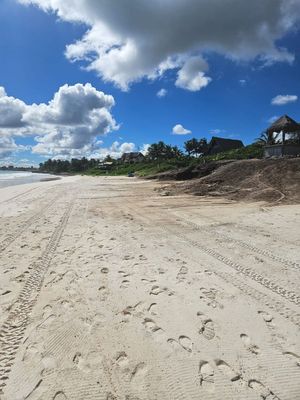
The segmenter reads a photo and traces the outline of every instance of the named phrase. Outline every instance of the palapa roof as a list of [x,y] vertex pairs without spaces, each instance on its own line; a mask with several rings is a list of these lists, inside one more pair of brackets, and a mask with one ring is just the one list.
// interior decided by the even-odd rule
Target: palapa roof
[[267,129],[267,133],[270,134],[275,132],[277,133],[281,132],[288,133],[299,132],[300,130],[300,124],[299,124],[294,120],[287,115],[283,115],[278,119]]
[[142,158],[144,158],[144,155],[140,152],[126,152],[128,153],[123,153],[121,157],[121,158],[123,161],[126,160],[132,160]]
[[206,152],[207,155],[211,154],[215,154],[221,152],[227,151],[239,148],[244,147],[243,142],[240,140],[232,139],[217,137],[213,136],[209,144],[208,143],[208,148]]

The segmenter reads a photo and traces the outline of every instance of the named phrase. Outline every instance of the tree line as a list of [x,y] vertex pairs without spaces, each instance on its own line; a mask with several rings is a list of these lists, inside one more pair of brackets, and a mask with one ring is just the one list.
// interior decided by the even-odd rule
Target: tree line
[[[177,146],[173,146],[166,144],[162,141],[150,145],[145,156],[145,162],[150,161],[156,161],[176,159],[182,159],[188,157],[192,157],[203,155],[207,150],[208,145],[206,138],[198,139],[194,138],[184,142],[184,152]],[[39,163],[40,171],[44,172],[61,173],[66,173],[83,172],[94,168],[99,165],[99,160],[95,159],[88,159],[84,157],[80,159],[72,158],[71,160],[49,159],[43,163]],[[115,160],[109,155],[102,162],[106,162],[120,163],[120,160]]]

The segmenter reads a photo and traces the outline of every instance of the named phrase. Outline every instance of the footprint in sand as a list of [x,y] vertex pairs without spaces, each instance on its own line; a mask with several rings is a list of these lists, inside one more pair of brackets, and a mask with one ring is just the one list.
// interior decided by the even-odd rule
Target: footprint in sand
[[146,366],[147,365],[143,362],[142,362],[138,364],[137,364],[133,371],[131,375],[131,380],[134,384],[135,386],[138,382],[138,380],[142,379],[145,375],[147,371]]
[[101,269],[101,273],[106,274],[108,274],[109,270],[109,269],[105,267]]
[[53,398],[53,400],[67,400],[67,396],[65,395],[63,391],[60,391],[56,392],[56,393]]
[[218,291],[214,288],[206,289],[208,288],[202,287],[200,288],[201,296],[200,294],[200,299],[204,300],[208,306],[210,306],[214,308],[218,308],[223,309],[224,307],[221,303],[216,300],[217,295]]
[[188,272],[188,268],[186,266],[182,266],[179,271],[176,278],[179,282],[181,282],[185,280],[186,280],[186,276]]
[[47,307],[46,311],[43,314],[43,321],[39,324],[38,324],[36,328],[37,330],[38,331],[47,327],[52,324],[56,317],[56,315],[55,314],[51,314],[51,311],[52,307],[48,309]]
[[183,335],[179,337],[179,343],[182,347],[184,349],[189,352],[192,352],[192,342],[190,338],[186,336]]
[[257,354],[256,355],[260,353],[260,351],[259,347],[252,343],[252,342],[249,336],[245,334],[241,334],[240,337],[246,349],[253,353],[253,354]]
[[192,344],[193,346],[191,339],[188,337],[183,335],[179,337],[178,340],[171,338],[168,339],[167,342],[175,351],[184,349],[185,351],[192,352]]
[[182,346],[178,343],[178,341],[172,338],[169,338],[167,341],[168,344],[172,347],[174,351],[181,350],[182,350]]
[[22,361],[34,360],[38,355],[40,352],[40,350],[38,346],[38,343],[34,343],[29,345],[28,345],[25,350],[22,359]]
[[73,362],[77,365],[78,369],[79,369],[86,373],[90,372],[92,370],[96,370],[99,365],[101,364],[102,360],[101,356],[98,352],[94,351],[90,351],[84,358],[80,352],[77,352],[73,358]]
[[259,394],[262,399],[279,400],[277,396],[276,397],[272,391],[271,391],[260,382],[254,379],[248,381],[248,386]]
[[214,381],[214,371],[210,364],[206,361],[200,361],[199,368],[200,386],[205,390],[209,392],[213,392],[215,388]]
[[152,286],[150,293],[152,295],[158,295],[163,292],[164,292],[164,290],[160,288],[161,287],[154,285],[156,286]]
[[149,318],[145,318],[143,322],[143,324],[148,331],[154,333],[161,333],[163,332],[162,328],[158,327],[155,322],[155,321]]
[[215,336],[215,332],[214,325],[213,321],[200,312],[199,313],[198,311],[197,316],[200,317],[201,322],[201,326],[199,330],[199,334],[203,335],[207,340],[212,340]]
[[261,315],[264,320],[267,324],[271,324],[273,320],[273,316],[264,311],[258,311],[258,314]]
[[220,372],[229,378],[231,382],[237,382],[241,380],[241,374],[236,372],[233,368],[228,365],[225,361],[218,359],[217,360],[216,358],[215,363]]
[[125,352],[121,352],[117,354],[116,358],[116,362],[119,367],[123,368],[127,366],[129,362],[127,354]]
[[158,314],[157,309],[157,303],[151,303],[153,304],[149,304],[151,305],[149,306],[147,311],[151,313],[152,315],[156,315]]
[[130,281],[125,279],[121,282],[120,288],[128,288],[130,284]]
[[46,356],[40,360],[43,366],[43,368],[41,372],[41,376],[44,376],[54,371],[57,367],[57,362],[55,358],[51,356]]
[[290,359],[295,362],[298,367],[300,367],[300,356],[294,353],[289,351],[285,351],[284,353],[283,351],[283,355],[285,355]]

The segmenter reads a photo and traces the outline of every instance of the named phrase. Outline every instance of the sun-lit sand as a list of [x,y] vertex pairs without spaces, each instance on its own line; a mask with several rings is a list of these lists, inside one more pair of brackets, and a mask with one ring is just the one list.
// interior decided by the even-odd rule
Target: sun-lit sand
[[256,400],[260,399],[300,400],[299,284],[300,262],[299,242],[300,205],[271,206],[261,203],[245,204],[222,199],[187,196],[161,196],[155,189],[158,183],[128,178],[69,177],[58,181],[15,186],[0,190],[0,340],[1,400],[62,400],[113,399],[136,400],[202,400]]

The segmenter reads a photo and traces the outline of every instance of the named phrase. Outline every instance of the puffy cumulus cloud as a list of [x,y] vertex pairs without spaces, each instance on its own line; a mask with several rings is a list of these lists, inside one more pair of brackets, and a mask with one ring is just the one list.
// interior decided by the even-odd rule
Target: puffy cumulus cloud
[[103,159],[107,156],[110,155],[112,158],[117,159],[121,157],[123,153],[132,152],[136,150],[136,146],[134,143],[128,142],[121,143],[117,141],[114,141],[111,146],[107,147],[100,147],[90,155],[90,158],[94,158],[102,160]]
[[184,63],[183,67],[179,70],[175,84],[178,87],[192,91],[198,91],[202,88],[206,87],[211,81],[211,77],[205,76],[205,72],[208,68],[208,63],[200,57],[191,57]]
[[189,130],[185,128],[180,124],[178,124],[173,127],[172,132],[175,135],[185,135],[193,133]]
[[156,97],[162,98],[166,96],[167,94],[167,90],[163,88],[159,90],[156,95],[158,96]]
[[[84,0],[18,0],[24,4],[34,4],[47,12],[55,12],[62,20],[87,24],[87,31],[81,39],[67,46],[66,55],[71,61],[86,60],[88,70],[93,70],[106,81],[110,81],[126,91],[130,84],[145,77],[152,78],[162,75],[168,69],[181,68],[186,59],[209,51],[213,51],[236,60],[251,60],[258,57],[265,63],[272,63],[278,61],[292,62],[295,56],[276,44],[278,40],[295,27],[300,18],[300,2],[296,0],[254,0],[250,1],[232,0],[134,0],[106,1]],[[203,87],[203,76],[198,72],[193,84],[187,85],[192,88]]]
[[274,105],[278,105],[278,106],[282,105],[286,105],[286,104],[295,102],[298,100],[298,96],[294,95],[278,95],[272,99],[271,104]]
[[[117,159],[121,157],[123,153],[133,152],[135,151],[139,151],[143,154],[146,155],[150,146],[149,144],[143,144],[141,148],[137,148],[136,144],[135,144],[131,142],[125,142],[121,143],[118,141],[114,141],[111,146],[107,147],[103,147],[101,146],[88,157],[90,158],[94,158],[102,160],[107,156],[110,155],[112,158]],[[102,142],[99,142],[99,145],[102,145]]]
[[23,115],[26,109],[25,103],[20,100],[13,97],[8,96],[4,88],[0,86],[0,128],[19,128],[25,126],[25,122],[23,120]]
[[0,94],[0,134],[10,137],[14,136],[35,135],[35,140],[37,144],[32,147],[32,152],[44,155],[53,156],[59,154],[67,156],[79,156],[88,154],[94,151],[97,146],[97,140],[98,136],[105,135],[118,127],[111,113],[111,109],[114,104],[114,98],[95,89],[92,85],[88,84],[77,84],[72,86],[64,85],[55,93],[53,99],[46,104],[45,103],[28,105],[20,100],[7,96],[3,87]]
[[29,149],[25,146],[19,145],[16,144],[14,139],[10,137],[6,136],[1,136],[0,134],[0,161],[20,151],[23,151]]

